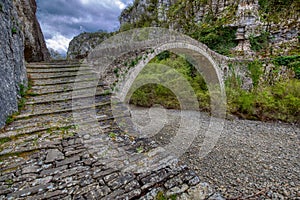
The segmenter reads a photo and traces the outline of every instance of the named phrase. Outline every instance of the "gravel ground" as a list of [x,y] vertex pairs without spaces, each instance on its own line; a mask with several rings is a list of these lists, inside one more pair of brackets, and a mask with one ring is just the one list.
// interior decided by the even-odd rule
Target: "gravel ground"
[[[195,169],[202,181],[208,182],[227,199],[300,199],[300,128],[299,124],[295,125],[271,122],[267,123],[256,121],[241,120],[237,119],[231,120],[225,120],[225,125],[220,137],[212,151],[203,158],[199,158],[199,150],[203,144],[205,132],[208,128],[210,117],[205,113],[200,113],[200,122],[201,126],[198,137],[194,140],[188,151],[180,159],[185,162],[191,167]],[[172,110],[166,110],[167,122],[161,131],[152,137],[161,147],[168,144],[171,138],[175,135],[180,123],[180,111]],[[138,124],[144,126],[150,122],[149,114],[149,109],[133,107],[131,107],[132,113]],[[197,115],[195,111],[183,111],[188,113]],[[163,115],[156,117],[162,117]]]

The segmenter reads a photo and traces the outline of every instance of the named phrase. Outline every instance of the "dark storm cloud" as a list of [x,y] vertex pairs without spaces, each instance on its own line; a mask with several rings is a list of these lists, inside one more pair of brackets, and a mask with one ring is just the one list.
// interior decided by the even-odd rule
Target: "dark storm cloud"
[[[37,15],[43,31],[45,37],[48,45],[53,46],[50,48],[58,48],[59,44],[55,47],[54,43],[59,42],[62,38],[69,40],[75,36],[82,32],[92,32],[100,30],[112,31],[118,29],[119,25],[118,18],[120,14],[122,9],[133,0],[37,0],[38,10]],[[66,40],[64,41],[60,41],[66,43]]]

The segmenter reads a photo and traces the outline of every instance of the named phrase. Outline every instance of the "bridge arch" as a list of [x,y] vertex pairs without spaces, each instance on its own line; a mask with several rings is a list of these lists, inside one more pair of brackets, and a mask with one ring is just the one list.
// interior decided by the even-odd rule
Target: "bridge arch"
[[[129,71],[123,80],[118,84],[118,90],[114,92],[115,97],[113,101],[124,102],[129,91],[134,81],[143,68],[157,55],[162,52],[168,50],[178,54],[183,54],[187,57],[189,62],[195,66],[198,71],[202,74],[207,83],[211,98],[212,118],[211,116],[209,127],[206,133],[204,142],[199,152],[199,156],[203,157],[209,153],[216,143],[223,129],[226,112],[225,103],[226,105],[226,98],[223,78],[224,76],[221,67],[225,58],[210,50],[206,46],[195,40],[187,36],[172,30],[157,28],[133,29],[127,32],[118,34],[105,41],[93,50],[88,56],[84,64],[92,67],[97,75],[98,79],[103,78],[103,76],[115,59],[127,53],[142,49],[152,49],[152,53],[142,60],[133,68]],[[167,150],[179,157],[185,152],[197,135],[197,130],[189,129],[194,124],[188,123],[182,130],[188,130],[183,134],[177,134],[171,144],[166,147]],[[180,115],[183,119],[187,120],[189,116]],[[88,117],[97,116],[92,111]],[[89,92],[96,93],[95,89]],[[96,123],[96,117],[92,118]],[[75,84],[81,82],[76,80]],[[193,126],[198,127],[197,123]],[[97,85],[97,80],[94,85]]]

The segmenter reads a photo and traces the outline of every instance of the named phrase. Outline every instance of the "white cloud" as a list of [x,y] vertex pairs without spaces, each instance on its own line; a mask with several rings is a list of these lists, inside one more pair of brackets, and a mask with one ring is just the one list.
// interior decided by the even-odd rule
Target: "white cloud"
[[125,3],[124,3],[120,0],[100,0],[102,1],[96,0],[80,0],[80,3],[84,5],[84,6],[93,5],[98,6],[96,5],[101,5],[108,8],[119,8],[121,10],[125,8],[126,7]]
[[122,10],[126,8],[126,5],[122,2],[118,0],[116,0],[115,3],[119,6],[120,10]]
[[72,2],[64,0],[37,0],[38,9],[37,16],[41,25],[48,47],[61,52],[66,52],[70,41],[73,37],[83,32],[94,32],[99,30],[114,31],[119,28],[119,23],[118,18],[124,8],[134,0],[72,0]]
[[59,52],[60,53],[66,53],[70,42],[72,40],[69,38],[64,37],[66,36],[60,35],[55,35],[50,39],[46,39],[47,47],[50,48],[51,48]]

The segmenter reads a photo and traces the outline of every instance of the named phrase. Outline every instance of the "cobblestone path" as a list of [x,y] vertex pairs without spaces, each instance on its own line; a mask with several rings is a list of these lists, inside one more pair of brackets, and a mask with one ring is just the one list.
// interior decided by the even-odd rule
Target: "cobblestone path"
[[[99,81],[96,91],[94,104],[86,107],[73,107],[73,109],[84,111],[92,108],[96,110],[98,124],[91,124],[83,118],[82,124],[95,134],[81,136],[77,131],[79,126],[73,121],[72,102],[72,93],[74,81],[80,65],[76,63],[59,62],[55,63],[35,63],[27,65],[28,73],[33,81],[32,90],[24,108],[12,123],[6,126],[0,133],[0,199],[119,199],[224,199],[207,184],[203,183],[196,174],[185,165],[170,155],[152,141],[132,137],[119,129],[114,120],[110,106],[110,96],[108,92],[109,87]],[[89,81],[93,80],[94,76],[90,68],[86,68],[84,72],[80,72],[81,80],[87,83],[76,89],[83,91],[89,89]],[[89,97],[83,95],[75,97],[82,100]],[[126,120],[126,116],[117,116]]]

